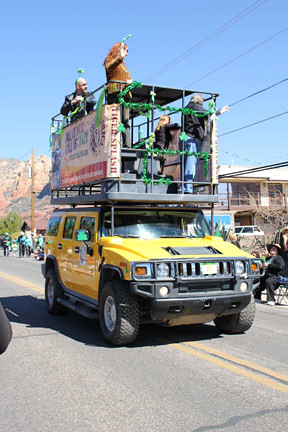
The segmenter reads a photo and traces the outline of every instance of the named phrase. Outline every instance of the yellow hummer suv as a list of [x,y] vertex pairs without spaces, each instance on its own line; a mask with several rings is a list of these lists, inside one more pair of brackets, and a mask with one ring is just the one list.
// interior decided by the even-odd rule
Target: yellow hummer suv
[[[261,262],[233,245],[212,234],[214,209],[219,201],[217,193],[217,127],[216,94],[202,92],[205,103],[209,101],[207,112],[187,107],[188,98],[193,98],[195,92],[191,90],[162,88],[135,82],[129,85],[119,82],[124,90],[119,93],[119,104],[105,105],[106,84],[97,90],[101,91],[96,110],[73,122],[67,117],[63,119],[57,115],[52,118],[52,140],[51,203],[61,207],[53,211],[47,228],[44,272],[46,305],[51,314],[64,313],[67,307],[89,318],[99,318],[102,334],[107,341],[115,345],[129,344],[135,340],[141,323],[151,322],[173,326],[214,321],[220,331],[230,333],[245,332],[254,321],[255,307],[252,292],[259,282],[261,270]],[[185,132],[185,116],[198,119],[196,126],[201,129],[202,141],[199,149]],[[121,122],[122,105],[130,110],[130,129]],[[181,119],[181,123],[165,124],[172,121],[168,115],[157,117],[159,110]],[[124,148],[123,132],[131,135],[131,148]],[[211,209],[211,230],[203,214],[202,209]],[[128,91],[133,95],[129,102],[124,98]],[[159,133],[161,124],[166,127]],[[146,136],[142,136],[143,129],[147,131]],[[165,142],[159,141],[160,134]]]
[[249,329],[254,320],[255,308],[252,294],[253,286],[258,281],[261,270],[261,262],[229,243],[224,242],[222,238],[211,236],[210,230],[202,211],[196,208],[164,206],[156,208],[152,206],[138,206],[128,207],[119,205],[112,208],[108,206],[62,209],[55,210],[50,217],[46,239],[45,294],[48,311],[53,314],[62,313],[69,308],[89,318],[99,318],[101,330],[105,339],[115,345],[129,344],[136,339],[141,322],[165,323],[167,325],[178,325],[214,321],[220,331],[230,333],[240,333]]

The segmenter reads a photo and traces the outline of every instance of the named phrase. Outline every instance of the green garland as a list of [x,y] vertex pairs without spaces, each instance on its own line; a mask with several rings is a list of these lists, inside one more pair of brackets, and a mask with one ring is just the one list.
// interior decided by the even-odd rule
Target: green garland
[[[162,178],[154,182],[153,179],[147,177],[147,170],[148,158],[149,154],[155,157],[163,155],[167,156],[168,155],[178,155],[179,157],[183,155],[190,156],[194,156],[198,159],[200,158],[204,159],[205,165],[205,177],[208,173],[208,161],[210,158],[210,154],[206,152],[193,152],[176,150],[176,151],[172,150],[160,149],[152,149],[152,145],[154,137],[154,133],[152,133],[148,140],[150,146],[145,150],[143,162],[143,173],[141,177],[145,184],[151,184],[156,185],[163,184],[170,185],[173,181],[169,178]],[[148,142],[145,140],[137,145],[137,149],[141,145]]]
[[[215,101],[213,99],[209,104],[209,109],[204,112],[205,113],[200,113],[196,111],[189,108],[179,108],[167,106],[162,106],[154,103],[153,99],[154,99],[155,95],[151,95],[152,97],[153,104],[147,103],[139,103],[127,102],[124,98],[128,92],[135,88],[142,88],[142,82],[134,81],[126,87],[123,91],[119,92],[118,96],[118,100],[120,104],[122,104],[125,108],[129,108],[133,110],[137,109],[141,115],[145,115],[146,117],[150,116],[151,111],[153,108],[159,110],[163,112],[168,111],[171,113],[177,113],[181,112],[185,115],[189,115],[191,114],[197,117],[201,118],[210,115],[214,114],[216,111]],[[148,111],[147,115],[142,111]]]
[[[214,98],[209,104],[209,108],[203,114],[189,108],[179,108],[154,104],[156,93],[150,92],[153,104],[145,103],[134,103],[125,101],[124,97],[128,92],[134,88],[142,88],[142,82],[134,81],[128,85],[125,89],[118,94],[118,101],[126,108],[137,109],[140,115],[143,115],[149,117],[153,108],[163,112],[168,111],[171,113],[178,113],[180,112],[185,115],[193,115],[200,118],[216,113],[216,108]],[[164,184],[168,185],[172,182],[170,178],[162,178],[156,181],[151,178],[147,178],[147,166],[149,154],[155,157],[162,155],[178,155],[179,157],[183,155],[189,156],[193,156],[204,159],[205,163],[205,176],[207,176],[208,170],[208,161],[210,158],[210,154],[205,152],[193,152],[176,150],[178,151],[159,149],[152,149],[152,145],[154,137],[154,133],[153,132],[148,141],[150,146],[145,150],[143,164],[143,173],[141,177],[145,184],[151,184],[155,185]],[[189,138],[186,133],[182,132],[179,138],[181,141],[185,141]],[[132,147],[134,148],[138,148],[147,143],[147,139]],[[122,124],[120,124],[118,130],[120,130]],[[148,112],[144,114],[143,110]]]
[[[62,145],[62,138],[65,127],[66,127],[65,122],[66,119],[69,119],[75,114],[82,108],[84,107],[84,104],[82,102],[75,110],[68,115],[63,117],[61,127],[56,132],[57,135],[60,135],[60,141],[59,145],[60,149]],[[52,147],[52,142],[50,138],[50,147]]]

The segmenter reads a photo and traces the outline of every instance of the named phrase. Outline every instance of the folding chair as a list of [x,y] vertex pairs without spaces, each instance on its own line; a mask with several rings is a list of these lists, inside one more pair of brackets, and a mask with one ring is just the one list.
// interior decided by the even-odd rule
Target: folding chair
[[275,294],[277,297],[277,303],[280,304],[284,305],[288,305],[288,278],[280,276],[279,277],[279,281],[280,285],[277,289],[275,293]]

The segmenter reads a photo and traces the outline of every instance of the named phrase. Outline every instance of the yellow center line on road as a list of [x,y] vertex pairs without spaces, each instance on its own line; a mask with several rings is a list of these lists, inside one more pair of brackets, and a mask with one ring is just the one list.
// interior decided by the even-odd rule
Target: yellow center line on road
[[[249,368],[259,372],[288,382],[288,376],[271,370],[258,365],[223,352],[196,342],[192,342],[174,343],[170,340],[163,337],[154,335],[157,340],[165,343],[166,344],[170,342],[169,346],[205,361],[207,361],[238,375],[241,375],[254,381],[286,394],[288,393],[288,386],[284,384],[275,382],[272,379],[261,376],[254,372],[243,369],[239,366],[250,367]],[[15,283],[21,286],[26,287],[39,293],[44,294],[44,288],[41,286],[11,275],[6,273],[0,272],[0,277]],[[226,361],[230,361],[239,365],[240,366],[230,364]],[[221,358],[214,357],[216,355]]]
[[33,283],[31,283],[25,280],[11,275],[6,273],[0,272],[0,277],[15,283],[24,287],[26,287],[39,293],[44,294],[44,287],[41,286]]
[[231,355],[216,349],[204,345],[196,342],[185,342],[185,344],[206,352],[213,355],[216,355],[224,359],[226,359],[234,363],[236,363],[240,365],[245,366],[265,374],[276,378],[282,380],[287,381],[287,385],[288,383],[288,375],[283,374],[263,367],[261,366],[240,358]]
[[234,365],[228,363],[223,360],[213,357],[208,354],[206,354],[184,345],[175,344],[171,344],[172,347],[199,358],[203,360],[207,361],[218,366],[238,375],[241,375],[254,381],[267,386],[275,390],[288,394],[288,386],[274,381],[271,379],[263,377],[252,372],[246,370]]
[[[279,374],[273,371],[251,363],[241,359],[222,352],[218,350],[211,349],[205,345],[192,342],[174,343],[172,340],[162,336],[154,334],[153,338],[173,348],[183,352],[227,370],[235,374],[243,376],[251,380],[283,393],[288,394],[288,385],[277,382],[273,380],[273,376],[281,379],[288,380],[287,375]],[[240,365],[252,367],[260,372],[264,372],[272,377],[271,379],[257,374],[256,372],[245,370]],[[233,361],[239,363],[239,366],[228,363],[227,360]],[[218,356],[223,358],[223,359],[212,356],[216,355],[216,351]]]

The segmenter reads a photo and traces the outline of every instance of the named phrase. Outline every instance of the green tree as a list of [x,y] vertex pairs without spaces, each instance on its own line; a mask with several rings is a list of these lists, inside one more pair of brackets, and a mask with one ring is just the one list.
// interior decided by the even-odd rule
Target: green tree
[[5,232],[9,232],[9,234],[12,234],[20,231],[23,224],[23,220],[21,216],[16,213],[11,211],[8,215],[0,219],[0,232],[1,234],[5,234]]

